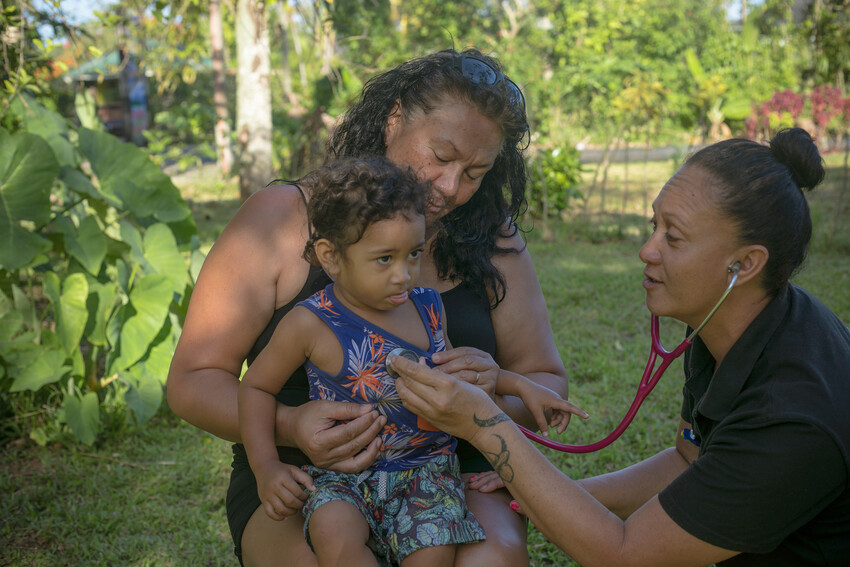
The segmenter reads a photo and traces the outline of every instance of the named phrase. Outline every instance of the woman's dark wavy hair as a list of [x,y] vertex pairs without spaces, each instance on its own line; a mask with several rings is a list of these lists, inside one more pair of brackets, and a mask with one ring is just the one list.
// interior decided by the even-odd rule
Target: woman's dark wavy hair
[[500,62],[474,49],[468,49],[461,52],[449,49],[410,60],[369,80],[354,105],[348,110],[328,141],[328,155],[332,158],[345,156],[382,155],[386,153],[385,130],[388,119],[399,101],[403,120],[408,120],[417,111],[427,114],[450,99],[468,102],[482,114],[500,126],[503,137],[502,147],[494,164],[469,202],[449,213],[443,218],[431,249],[440,278],[458,280],[489,293],[494,308],[505,296],[505,279],[492,262],[493,255],[516,252],[496,245],[500,236],[512,236],[518,230],[517,219],[527,206],[525,191],[527,181],[523,153],[527,145],[528,125],[524,108],[512,103],[505,81],[501,80],[492,85],[474,83],[462,74],[459,65],[451,64],[465,55],[486,61],[494,68],[501,70]]
[[319,168],[298,181],[311,188],[311,198],[306,208],[312,232],[302,255],[310,263],[319,265],[315,252],[315,242],[322,237],[331,242],[338,254],[343,254],[347,247],[359,241],[368,227],[375,222],[391,218],[400,213],[410,219],[418,215],[424,215],[431,184],[419,180],[412,169],[398,167],[385,157],[373,156],[366,158],[343,158]]
[[825,173],[822,159],[811,136],[804,129],[794,128],[781,131],[770,140],[769,146],[745,139],[731,139],[716,143],[699,151],[686,161],[685,165],[702,168],[716,184],[715,202],[737,227],[739,243],[744,244],[760,244],[767,248],[769,257],[762,276],[761,285],[770,296],[776,295],[804,263],[812,230],[812,224],[809,207],[803,190],[811,190],[823,180]]

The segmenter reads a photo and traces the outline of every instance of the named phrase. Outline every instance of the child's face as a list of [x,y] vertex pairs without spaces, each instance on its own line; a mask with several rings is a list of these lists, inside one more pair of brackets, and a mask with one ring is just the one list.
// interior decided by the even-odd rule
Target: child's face
[[400,213],[392,218],[375,222],[368,227],[359,241],[349,246],[338,260],[338,272],[336,276],[334,291],[351,305],[366,310],[384,311],[396,308],[408,300],[408,293],[415,285],[419,278],[421,255],[425,242],[425,216],[413,214],[409,219]]

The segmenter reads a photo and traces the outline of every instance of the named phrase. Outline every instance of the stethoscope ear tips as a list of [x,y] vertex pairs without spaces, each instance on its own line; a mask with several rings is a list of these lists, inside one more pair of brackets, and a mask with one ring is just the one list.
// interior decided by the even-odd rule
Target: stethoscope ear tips
[[737,273],[740,269],[741,267],[740,262],[735,262],[735,263],[731,265],[726,270],[730,273]]

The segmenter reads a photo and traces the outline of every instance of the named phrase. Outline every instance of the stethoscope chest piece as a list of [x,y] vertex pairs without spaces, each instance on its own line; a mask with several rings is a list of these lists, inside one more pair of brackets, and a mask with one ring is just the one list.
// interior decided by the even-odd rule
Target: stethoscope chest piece
[[414,362],[418,362],[419,358],[417,354],[412,350],[400,347],[391,350],[387,355],[385,361],[387,375],[395,379],[400,375],[392,368],[390,363],[392,358],[396,356],[400,356]]

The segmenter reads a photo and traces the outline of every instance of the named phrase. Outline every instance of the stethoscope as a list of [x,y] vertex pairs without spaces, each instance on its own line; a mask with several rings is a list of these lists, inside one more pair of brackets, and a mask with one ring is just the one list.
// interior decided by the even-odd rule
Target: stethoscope
[[[736,262],[726,269],[732,276],[731,281],[717,302],[698,327],[691,332],[674,350],[668,351],[662,346],[659,334],[659,317],[652,314],[650,327],[651,341],[650,354],[633,402],[619,425],[605,438],[595,443],[584,445],[570,445],[551,440],[518,424],[517,426],[525,436],[549,448],[563,452],[574,453],[587,453],[594,452],[606,447],[621,436],[634,419],[641,405],[660,380],[669,365],[685,351],[727,298],[737,280],[740,263]],[[386,357],[387,362],[394,356],[400,356],[418,362],[418,354],[406,348],[397,348],[390,351]],[[394,369],[387,363],[387,373],[394,378],[398,376]],[[660,365],[653,371],[658,356],[662,357]]]
[[[640,382],[637,391],[635,398],[626,414],[618,426],[605,438],[595,443],[584,445],[569,445],[553,441],[518,424],[517,427],[529,438],[549,448],[568,453],[587,453],[594,452],[606,447],[622,435],[634,418],[643,402],[654,388],[670,364],[684,352],[726,299],[736,282],[740,268],[740,263],[736,262],[726,269],[732,276],[731,281],[717,302],[698,327],[691,332],[674,350],[668,352],[662,345],[659,335],[659,317],[651,314],[651,345],[650,354]],[[661,362],[657,369],[653,372],[657,356],[661,356]]]

